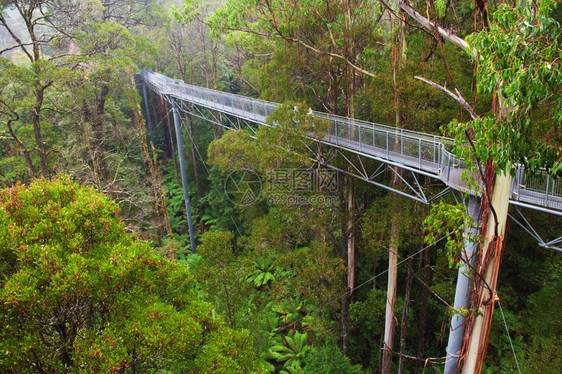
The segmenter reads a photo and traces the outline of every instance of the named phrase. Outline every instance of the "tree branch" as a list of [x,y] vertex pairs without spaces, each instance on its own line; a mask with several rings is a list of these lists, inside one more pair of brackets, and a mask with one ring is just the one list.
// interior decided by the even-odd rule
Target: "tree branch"
[[468,104],[458,89],[455,89],[456,94],[452,92],[446,88],[434,82],[428,80],[422,77],[416,76],[413,77],[424,82],[440,90],[448,95],[460,104],[466,110],[467,110],[473,120],[480,118],[475,112],[472,107]]
[[33,61],[33,57],[31,55],[25,47],[26,44],[22,42],[8,25],[3,15],[0,15],[0,22],[5,29],[7,30],[10,35],[22,50],[28,57],[31,61]]
[[[390,0],[397,6],[401,9],[425,28],[433,32],[437,32],[440,36],[449,41],[458,47],[468,52],[469,52],[469,47],[466,41],[456,35],[451,31],[438,25],[435,23],[430,21],[412,8],[406,1],[402,0]],[[378,0],[386,6],[389,7],[387,0]]]
[[375,77],[375,74],[363,69],[356,65],[344,56],[343,55],[321,50],[308,44],[304,42],[300,39],[294,37],[286,36],[281,32],[278,26],[278,22],[270,1],[266,1],[266,4],[270,13],[272,17],[272,25],[275,31],[282,39],[295,43],[299,44],[308,49],[319,54],[326,55],[342,60],[354,69],[359,72],[370,77]]

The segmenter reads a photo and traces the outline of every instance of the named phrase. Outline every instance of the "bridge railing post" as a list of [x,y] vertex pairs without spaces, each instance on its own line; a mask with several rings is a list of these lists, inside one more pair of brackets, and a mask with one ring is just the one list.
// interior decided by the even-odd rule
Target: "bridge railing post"
[[387,159],[389,159],[389,151],[390,153],[389,144],[389,131],[386,131],[386,145],[387,155]]
[[359,147],[361,151],[362,149],[362,143],[361,130],[361,126],[357,126],[358,128],[358,135]]
[[403,129],[400,129],[400,150],[402,155],[404,155],[404,144]]
[[546,182],[545,193],[544,205],[547,206],[549,198],[549,192],[550,178],[550,174],[547,174]]
[[448,183],[450,179],[451,163],[451,155],[449,154],[447,154],[448,161],[447,162],[447,178],[446,182]]
[[333,120],[335,132],[335,136],[336,144],[340,144],[338,142],[340,136],[338,128],[338,122],[335,120]]
[[439,173],[441,174],[443,171],[443,153],[444,155],[443,149],[443,145],[440,145],[438,151],[438,161]]
[[418,155],[420,163],[420,170],[421,168],[421,139],[418,139]]
[[436,149],[437,143],[436,138],[437,137],[433,136],[433,162],[438,164],[439,166],[439,160],[436,160]]

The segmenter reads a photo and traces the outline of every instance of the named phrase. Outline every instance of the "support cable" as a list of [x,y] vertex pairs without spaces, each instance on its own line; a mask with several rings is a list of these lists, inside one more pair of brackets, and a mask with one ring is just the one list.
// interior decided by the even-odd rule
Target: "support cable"
[[[411,258],[432,247],[447,237],[448,236],[444,236],[439,239],[433,243],[423,248],[411,255],[398,262],[395,266],[396,268],[403,263]],[[387,269],[372,277],[366,281],[355,287],[354,287],[352,291],[354,291],[358,289],[371,282],[382,275],[388,272],[391,269]],[[449,233],[448,234],[448,235],[456,233],[459,230],[455,230]],[[385,249],[386,249],[389,250],[383,246],[381,247]],[[340,298],[342,297],[344,296],[340,296]]]
[[[521,374],[521,372],[518,361],[516,353],[514,347],[507,324],[499,298],[498,299],[498,304],[502,317],[505,328],[510,344],[511,348],[515,361],[517,369],[519,374]],[[497,293],[496,296],[497,298]]]

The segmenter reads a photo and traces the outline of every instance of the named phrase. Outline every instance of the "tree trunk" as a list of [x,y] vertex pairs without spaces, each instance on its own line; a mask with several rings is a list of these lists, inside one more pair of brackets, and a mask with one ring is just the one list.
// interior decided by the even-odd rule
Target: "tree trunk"
[[[390,374],[392,369],[394,338],[394,331],[395,327],[394,322],[398,268],[397,270],[398,256],[399,232],[399,221],[401,210],[400,196],[391,192],[390,198],[394,203],[390,232],[388,273],[387,294],[387,300],[385,316],[385,327],[382,370],[382,374]],[[406,40],[406,26],[402,20],[405,14],[401,14],[399,18],[399,44],[395,54],[395,59],[393,65],[393,80],[394,102],[396,117],[395,119],[397,128],[402,126],[402,122],[400,98],[397,81],[398,76],[406,58],[405,54],[407,45]],[[390,187],[398,188],[402,185],[401,172],[395,168]],[[396,136],[396,144],[400,141]]]
[[347,237],[347,262],[348,268],[347,287],[350,297],[353,297],[353,293],[355,285],[355,194],[354,187],[351,181],[349,179],[348,186],[348,197],[347,201],[348,207],[347,212],[348,216]]
[[[473,374],[481,372],[485,359],[495,303],[497,301],[496,288],[504,245],[504,239],[511,188],[511,175],[497,174],[494,181],[489,181],[488,190],[491,195],[491,206],[486,198],[481,199],[484,206],[482,224],[482,232],[484,239],[481,246],[480,256],[473,270],[478,274],[475,278],[475,287],[471,300],[473,314],[468,317],[465,337],[468,341],[460,356],[467,358],[463,368],[463,374]],[[495,173],[493,164],[489,163],[486,168],[486,175],[491,177]]]
[[103,127],[103,123],[105,111],[105,101],[109,91],[109,87],[104,84],[101,88],[96,103],[96,111],[90,122],[92,127],[93,137],[94,154],[98,165],[100,174],[104,184],[104,188],[109,186],[111,182],[110,172],[105,155],[104,145],[105,135]]
[[[34,131],[34,135],[37,147],[39,154],[41,171],[41,175],[46,178],[50,178],[51,175],[44,141],[41,130],[41,112],[43,104],[44,98],[44,92],[45,88],[39,81],[35,81],[35,103],[33,109],[31,113],[31,119]],[[36,74],[39,74],[39,70],[38,72],[36,68]]]
[[[345,290],[344,294],[341,298],[341,318],[342,340],[342,350],[345,357],[349,356],[349,313],[350,297],[351,293],[349,287],[349,277],[347,272],[342,275],[342,286]],[[338,180],[339,205],[340,216],[343,218],[348,214],[347,210],[348,206],[346,203],[345,195],[344,191],[345,179],[344,175],[340,173]],[[341,257],[344,263],[348,264],[348,237],[349,233],[347,224],[345,219],[341,219],[341,226],[342,237],[341,250]],[[347,270],[349,273],[349,268]]]
[[420,308],[418,322],[419,320],[419,329],[418,342],[417,357],[423,357],[424,353],[425,345],[425,339],[427,323],[427,312],[428,306],[429,290],[428,285],[430,284],[431,276],[431,270],[430,266],[431,262],[431,256],[429,251],[423,251],[420,260],[420,266],[423,270],[422,271],[423,281],[422,290],[420,300]]
[[349,350],[350,346],[349,337],[349,314],[350,298],[349,293],[345,293],[347,294],[341,298],[341,310],[342,340],[342,352],[345,357],[349,357]]
[[[394,202],[394,206],[390,231],[389,255],[388,270],[387,297],[385,317],[385,328],[383,354],[382,374],[390,374],[392,370],[393,352],[395,324],[394,325],[398,267],[397,269],[398,257],[399,227],[398,222],[401,208],[400,197],[396,194],[391,194],[391,198]],[[400,183],[395,180],[398,178],[393,176],[393,187]]]
[[162,116],[161,122],[163,123],[164,131],[163,130],[165,142],[164,151],[164,156],[166,160],[174,158],[174,154],[173,141],[171,130],[169,122],[168,114],[166,110],[166,106],[164,100],[162,96],[158,96],[158,105],[160,112],[161,118]]
[[22,141],[18,138],[11,124],[11,123],[20,119],[19,115],[14,112],[14,116],[12,119],[8,119],[6,124],[9,132],[13,139],[17,143],[21,153],[24,157],[26,161],[27,168],[27,172],[29,180],[30,181],[34,178],[34,170],[32,160],[30,155],[30,151],[26,148]]
[[[156,158],[151,159],[146,134],[146,127],[142,119],[142,112],[138,101],[132,109],[134,126],[136,129],[145,173],[149,176],[149,180],[153,206],[155,216],[158,217],[156,225],[158,229],[157,235],[158,239],[169,234],[171,230],[167,213],[167,206],[162,187],[163,182],[160,175]],[[133,72],[131,72],[131,86],[134,87],[135,85]]]
[[408,259],[406,262],[408,270],[406,288],[404,298],[404,304],[401,323],[400,334],[400,355],[399,360],[398,373],[401,374],[404,372],[405,359],[403,355],[405,354],[406,347],[407,333],[407,326],[409,315],[409,311],[410,297],[413,280],[414,276],[413,266],[413,256],[412,258],[413,251],[411,245],[408,254]]
[[171,157],[174,163],[174,169],[176,180],[178,180],[179,176],[178,166],[177,159],[174,155],[174,148],[173,144],[174,140],[170,125],[168,113],[167,109],[166,104],[162,96],[159,96],[159,106],[162,117],[162,119],[164,126],[164,133],[166,141],[166,146],[168,157],[168,161]]

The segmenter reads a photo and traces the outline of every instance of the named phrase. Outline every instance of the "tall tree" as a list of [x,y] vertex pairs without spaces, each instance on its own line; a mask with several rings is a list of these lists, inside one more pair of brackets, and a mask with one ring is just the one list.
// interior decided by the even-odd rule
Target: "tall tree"
[[[457,98],[472,115],[473,120],[455,131],[459,140],[465,145],[463,155],[474,160],[483,177],[483,223],[484,239],[481,244],[480,256],[475,269],[479,280],[472,298],[472,308],[474,316],[469,322],[467,330],[470,338],[465,349],[467,360],[463,369],[464,373],[480,372],[483,364],[496,297],[495,290],[503,247],[510,188],[510,175],[516,162],[527,164],[532,171],[544,167],[557,175],[561,168],[559,137],[555,136],[552,142],[540,142],[548,133],[558,133],[560,129],[553,129],[551,124],[560,122],[561,95],[559,90],[560,72],[556,54],[560,49],[560,27],[550,16],[554,2],[542,1],[537,8],[522,3],[524,7],[500,5],[489,28],[466,41],[417,12],[405,1],[393,1],[396,5],[424,27],[470,53],[476,59],[479,90],[494,92],[499,102],[496,110],[479,118],[459,94]],[[529,53],[528,45],[533,45],[534,52]],[[529,89],[522,89],[522,83]],[[512,60],[512,56],[520,57]]]

